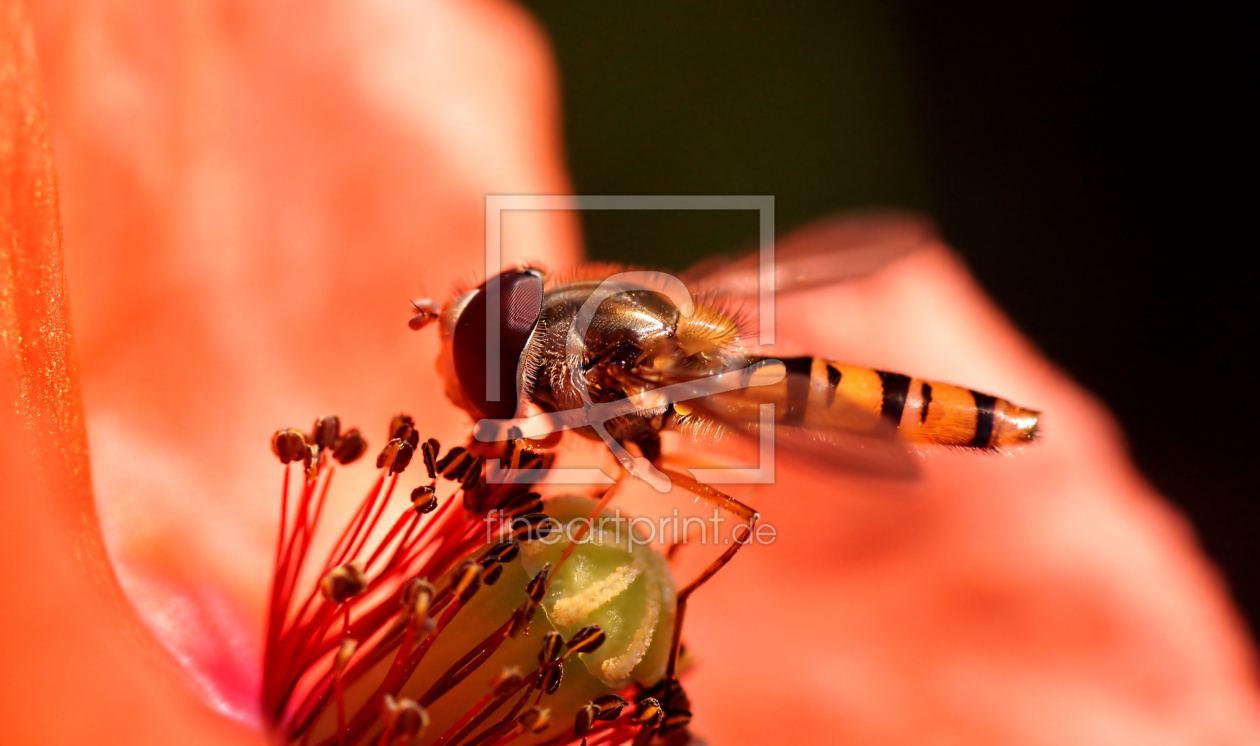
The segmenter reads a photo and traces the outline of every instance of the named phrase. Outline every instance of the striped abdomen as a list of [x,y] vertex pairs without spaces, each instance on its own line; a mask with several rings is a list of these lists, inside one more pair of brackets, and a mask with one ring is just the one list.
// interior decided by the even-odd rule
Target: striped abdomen
[[1016,406],[1007,400],[958,386],[811,357],[781,358],[789,373],[783,382],[763,389],[758,398],[776,401],[776,418],[784,424],[809,426],[813,424],[840,423],[854,415],[853,406],[896,426],[905,441],[987,449],[993,449],[1033,440],[1036,436],[1039,413]]

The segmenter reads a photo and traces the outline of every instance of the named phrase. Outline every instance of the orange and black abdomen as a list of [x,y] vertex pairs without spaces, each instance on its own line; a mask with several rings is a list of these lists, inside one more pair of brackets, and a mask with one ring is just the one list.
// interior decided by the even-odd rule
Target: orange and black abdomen
[[813,357],[781,358],[789,373],[772,398],[779,400],[778,419],[784,424],[808,427],[812,424],[841,423],[854,417],[854,407],[894,425],[906,441],[983,449],[995,449],[1030,441],[1036,437],[1039,413],[1019,407],[1004,399],[962,387]]

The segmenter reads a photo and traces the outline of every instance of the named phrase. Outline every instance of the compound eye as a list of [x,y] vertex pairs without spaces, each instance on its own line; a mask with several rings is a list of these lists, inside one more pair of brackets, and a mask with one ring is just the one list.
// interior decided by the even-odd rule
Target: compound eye
[[[459,315],[452,337],[452,355],[456,375],[466,400],[482,418],[507,419],[515,415],[520,402],[518,383],[518,367],[529,338],[541,315],[543,284],[540,274],[534,269],[505,271],[478,287]],[[492,293],[498,293],[498,343],[499,347],[497,396],[489,397],[487,389],[487,302]]]

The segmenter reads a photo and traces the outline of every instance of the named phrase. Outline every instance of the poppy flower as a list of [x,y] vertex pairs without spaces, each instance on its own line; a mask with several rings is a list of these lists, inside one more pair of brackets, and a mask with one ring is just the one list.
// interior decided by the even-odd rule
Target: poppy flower
[[[258,706],[266,602],[276,525],[271,432],[331,409],[365,428],[401,410],[415,413],[422,432],[458,442],[468,420],[443,400],[433,364],[437,340],[405,329],[405,298],[444,292],[452,278],[481,266],[485,194],[569,192],[560,156],[553,69],[539,32],[518,8],[498,2],[182,4],[39,3],[29,25],[18,2],[0,5],[0,166],[3,170],[0,319],[4,342],[0,426],[5,604],[0,627],[11,646],[1,678],[0,727],[11,742],[263,742]],[[1044,441],[1006,458],[947,453],[923,460],[923,478],[911,486],[782,470],[778,484],[747,496],[778,531],[775,544],[750,548],[707,586],[689,611],[686,635],[696,666],[687,679],[699,732],[713,742],[1248,743],[1260,734],[1252,647],[1190,531],[1134,470],[1105,411],[1019,337],[946,250],[937,246],[851,286],[779,300],[784,346],[990,390],[1049,413]],[[573,214],[509,214],[503,227],[507,254],[564,265],[581,255]],[[367,488],[371,477],[346,471],[340,489]],[[330,519],[349,519],[349,501],[329,504]]]

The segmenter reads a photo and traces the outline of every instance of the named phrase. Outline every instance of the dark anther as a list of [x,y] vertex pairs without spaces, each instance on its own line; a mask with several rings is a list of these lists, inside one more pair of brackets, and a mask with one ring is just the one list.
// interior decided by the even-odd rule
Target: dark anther
[[480,457],[475,457],[470,464],[461,481],[461,485],[464,490],[470,490],[474,489],[480,484],[484,465],[484,460]]
[[284,464],[305,458],[303,453],[307,451],[304,437],[300,431],[291,428],[277,431],[273,434],[271,443],[273,452],[280,460]]
[[456,446],[450,450],[438,460],[435,466],[439,473],[444,472],[447,467],[466,450],[460,446]]
[[398,439],[408,441],[415,432],[414,427],[410,422],[403,422],[398,426],[393,435],[393,439]]
[[340,438],[340,420],[335,414],[317,418],[314,423],[311,434],[311,443],[321,450],[333,448],[338,442]]
[[396,454],[399,442],[401,441],[391,440],[382,450],[377,456],[376,465],[377,469],[385,468],[388,464],[392,464],[393,459]]
[[481,556],[481,560],[483,564],[488,560],[499,561],[499,554],[512,545],[512,541],[503,541],[488,548]]
[[498,560],[502,563],[509,563],[515,559],[519,554],[520,549],[519,544],[513,542],[509,542],[507,547],[498,553]]
[[388,438],[391,440],[397,438],[406,440],[414,429],[415,421],[410,415],[404,414],[400,414],[393,417],[390,424]]
[[647,697],[640,701],[637,706],[633,718],[636,722],[647,725],[652,726],[660,722],[664,715],[664,712],[658,700],[651,697]]
[[512,666],[504,668],[495,678],[491,684],[493,691],[496,696],[505,696],[509,695],[515,691],[523,680],[523,676],[519,667]]
[[539,540],[547,537],[555,526],[555,521],[543,513],[531,513],[515,517],[511,520],[510,527],[514,538],[518,540]]
[[421,451],[426,470],[430,479],[436,479],[437,474],[436,467],[436,461],[439,451],[440,445],[436,439],[431,438],[421,445]]
[[414,451],[413,447],[405,440],[396,438],[388,443],[377,458],[377,468],[387,468],[390,475],[401,473],[410,462]]
[[320,459],[319,458],[319,450],[313,445],[305,445],[302,459],[306,478],[310,480],[316,479],[318,475]]
[[539,655],[540,664],[546,665],[554,662],[559,659],[564,645],[563,637],[559,633],[554,631],[550,631],[544,635],[543,642]]
[[433,484],[418,487],[412,491],[411,496],[412,504],[417,513],[423,515],[431,512],[437,508],[438,502]]
[[429,582],[421,578],[412,578],[403,587],[400,593],[400,604],[411,613],[420,616],[427,616],[430,604],[435,594],[435,589]]
[[506,506],[505,510],[509,515],[516,516],[532,513],[538,513],[542,511],[542,499],[539,493],[530,491],[522,494],[515,498]]
[[456,596],[461,603],[468,601],[480,587],[482,569],[475,561],[464,561],[455,571],[456,580],[454,590]]
[[367,579],[361,563],[354,562],[334,568],[324,575],[320,582],[320,589],[326,599],[334,604],[341,604],[364,591],[367,585]]
[[527,601],[514,612],[508,632],[509,637],[515,638],[522,632],[527,632],[530,622],[538,610],[538,604],[532,601]]
[[395,474],[402,473],[410,462],[414,453],[414,448],[409,441],[404,441],[399,446],[396,455],[390,468],[390,475]]
[[392,743],[401,741],[407,743],[421,735],[428,727],[430,718],[424,708],[414,701],[409,699],[395,700],[393,696],[386,694],[382,704],[382,712],[386,731],[389,735]]
[[577,653],[588,654],[598,649],[606,641],[606,635],[598,625],[591,625],[581,629],[571,637],[567,644],[568,648]]
[[549,570],[549,564],[543,567],[529,582],[526,589],[531,602],[540,603],[547,589],[547,577]]
[[597,708],[597,713],[596,718],[603,721],[613,721],[620,717],[624,709],[629,703],[621,697],[615,694],[607,694],[595,699],[592,704]]
[[422,634],[426,635],[435,629],[436,623],[429,615],[431,604],[436,592],[432,585],[420,578],[412,578],[403,588],[400,594],[400,601],[406,621]]
[[599,712],[597,708],[594,704],[587,704],[577,712],[575,723],[574,734],[579,737],[586,735],[590,730]]
[[[692,717],[690,700],[681,684],[676,677],[661,682],[644,692],[646,695],[654,697],[661,702],[664,713],[660,726],[662,732],[673,730],[686,726],[690,721]],[[668,690],[668,699],[662,699],[662,694]]]
[[510,562],[518,556],[519,552],[519,545],[509,539],[493,546],[482,555],[483,560],[489,558],[493,558],[496,562],[506,563]]
[[481,580],[484,585],[489,586],[494,585],[501,576],[503,572],[503,565],[496,562],[485,567]]
[[395,431],[393,437],[394,438],[406,441],[410,441],[412,437],[416,432],[412,423],[408,422],[402,422]]
[[543,691],[549,695],[554,694],[562,684],[563,666],[558,665],[549,668],[543,673],[542,686]]
[[435,465],[436,470],[449,480],[454,481],[460,481],[472,458],[463,447],[456,446],[449,451]]
[[525,731],[535,734],[543,733],[550,725],[550,708],[542,708],[535,706],[522,713],[518,719],[518,721]]
[[352,428],[344,433],[336,444],[333,450],[333,458],[342,465],[347,465],[357,460],[367,451],[368,443],[357,428]]
[[458,454],[442,471],[442,475],[449,480],[454,481],[461,481],[474,462],[474,457],[465,451],[458,453]]

